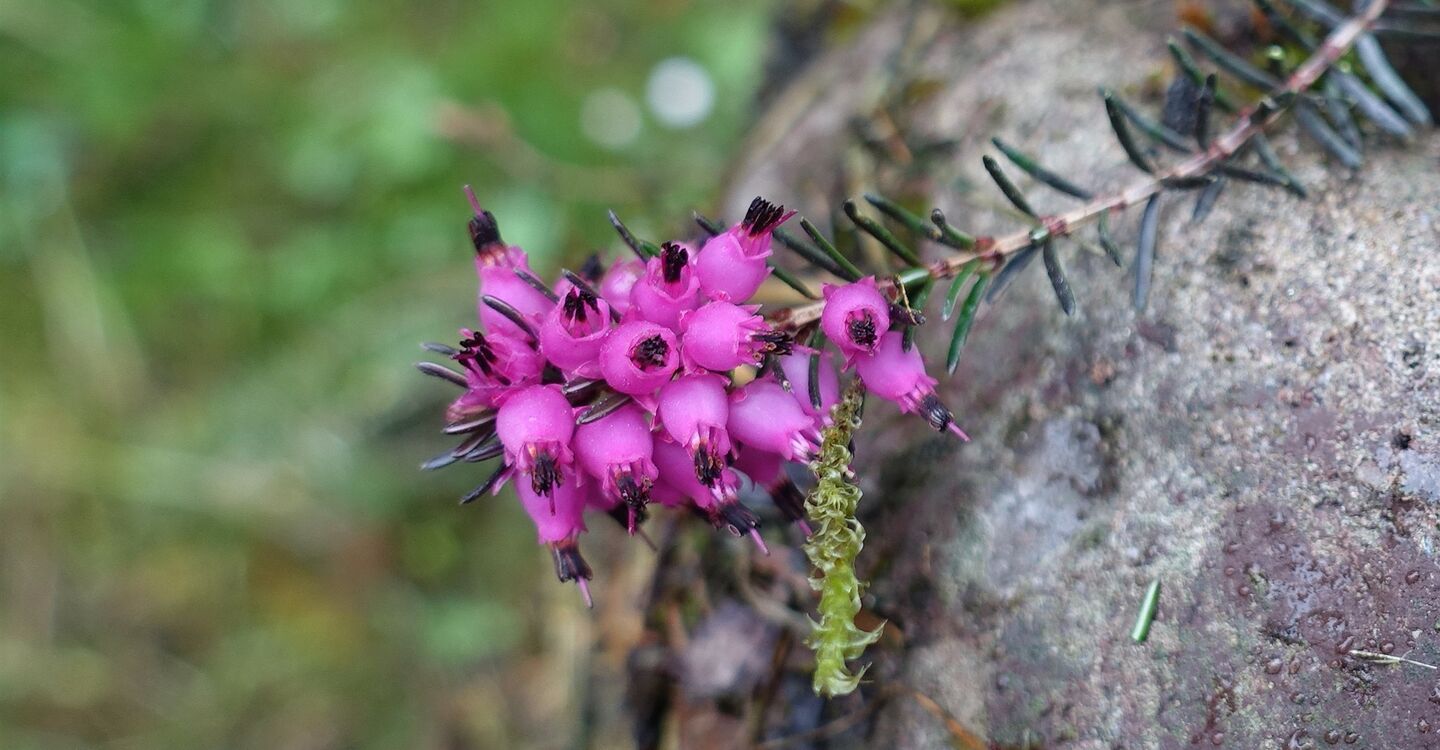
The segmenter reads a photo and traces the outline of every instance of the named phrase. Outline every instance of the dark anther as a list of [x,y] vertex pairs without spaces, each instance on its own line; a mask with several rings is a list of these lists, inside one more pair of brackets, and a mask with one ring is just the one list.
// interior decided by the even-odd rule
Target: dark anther
[[599,313],[598,302],[596,296],[586,290],[580,289],[572,289],[567,295],[564,301],[564,316],[573,323],[584,323],[587,318],[587,307],[592,311]]
[[565,582],[582,579],[589,580],[592,576],[591,569],[580,553],[577,542],[573,540],[566,540],[553,544],[551,548],[557,576],[561,582]]
[[508,379],[496,373],[494,367],[497,357],[492,348],[482,333],[466,330],[466,337],[459,341],[462,349],[451,357],[469,369],[474,369],[484,376],[496,378],[502,385],[509,385]]
[[652,483],[647,479],[637,482],[633,476],[627,473],[620,476],[616,479],[616,486],[623,501],[634,510],[642,509],[649,503],[649,491]]
[[787,477],[782,477],[779,484],[771,488],[769,494],[777,508],[788,521],[800,521],[806,518],[804,506],[805,502],[804,493]]
[[562,484],[562,479],[554,457],[547,453],[540,453],[536,456],[531,475],[531,483],[532,489],[536,494],[550,497],[551,507],[551,513],[555,514],[553,491],[555,487]]
[[657,334],[642,340],[632,349],[631,360],[642,369],[646,369],[663,366],[670,352],[668,344],[663,337]]
[[598,253],[592,253],[585,261],[578,272],[583,278],[592,283],[597,283],[603,278],[604,270],[603,261]]
[[488,211],[482,211],[469,220],[468,227],[473,246],[476,252],[483,255],[493,252],[497,245],[503,247],[503,244],[496,220],[492,213]]
[[846,323],[847,332],[853,342],[862,347],[868,348],[873,347],[878,339],[874,318],[866,312],[859,316],[850,318]]
[[726,466],[723,458],[711,446],[701,445],[694,455],[694,465],[697,479],[705,486],[713,488],[720,479],[722,473]]
[[716,515],[717,525],[722,525],[738,536],[752,531],[758,528],[760,524],[757,516],[748,508],[736,500],[721,503],[716,509]]
[[681,272],[688,262],[689,256],[688,251],[681,245],[671,242],[667,242],[662,245],[661,257],[663,278],[666,283],[675,283],[679,281]]
[[921,413],[933,429],[937,431],[943,431],[953,422],[953,414],[939,399],[937,395],[932,393],[925,396],[921,402]]
[[772,204],[760,197],[756,197],[750,205],[741,226],[752,236],[758,235],[770,230],[777,226],[784,215],[784,207]]
[[760,343],[760,352],[780,356],[788,355],[793,352],[794,342],[793,336],[785,332],[773,330],[753,335],[753,339]]

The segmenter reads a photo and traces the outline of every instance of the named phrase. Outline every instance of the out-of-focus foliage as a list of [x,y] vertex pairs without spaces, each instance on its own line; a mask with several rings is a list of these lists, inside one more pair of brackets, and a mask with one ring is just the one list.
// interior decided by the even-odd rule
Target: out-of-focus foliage
[[[564,713],[575,667],[553,662],[581,614],[570,590],[555,583],[522,513],[507,496],[460,510],[452,500],[484,475],[464,467],[421,476],[416,464],[454,442],[435,433],[447,387],[413,372],[418,340],[449,338],[475,314],[461,183],[471,182],[506,234],[549,268],[590,248],[616,248],[602,211],[614,207],[647,237],[676,226],[649,224],[706,204],[747,117],[762,59],[768,10],[764,0],[444,1],[357,3],[329,0],[0,0],[0,748],[257,748],[507,747],[560,744],[580,717]],[[714,82],[713,111],[693,128],[665,129],[646,104],[647,77],[672,56],[691,57]]]

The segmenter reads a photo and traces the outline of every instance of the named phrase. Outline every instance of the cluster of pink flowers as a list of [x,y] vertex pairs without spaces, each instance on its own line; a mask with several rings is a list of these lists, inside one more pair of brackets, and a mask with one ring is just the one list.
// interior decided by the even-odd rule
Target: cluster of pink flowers
[[[501,457],[501,467],[465,501],[499,489],[510,480],[537,529],[539,542],[551,548],[560,580],[577,582],[589,603],[590,569],[577,549],[587,510],[605,512],[633,534],[649,503],[686,508],[736,535],[749,534],[763,552],[758,517],[738,500],[742,477],[770,494],[781,513],[807,533],[802,494],[789,479],[786,462],[808,462],[818,450],[821,430],[840,394],[840,377],[830,356],[820,356],[818,406],[812,403],[810,380],[812,351],[796,344],[792,332],[765,320],[749,301],[770,272],[772,232],[794,214],[756,197],[743,221],[702,243],[666,242],[654,257],[616,261],[607,271],[596,262],[586,274],[567,273],[552,287],[538,280],[521,248],[504,244],[495,220],[470,194],[475,213],[469,224],[479,282],[479,330],[463,329],[459,348],[438,347],[459,364],[462,372],[439,372],[465,389],[447,409],[447,432],[470,434],[463,444],[437,464]],[[873,278],[842,286],[826,286],[819,325],[869,391],[964,437],[936,393],[917,350],[903,347],[901,331],[891,331],[892,305]],[[737,378],[737,368],[756,368]]]

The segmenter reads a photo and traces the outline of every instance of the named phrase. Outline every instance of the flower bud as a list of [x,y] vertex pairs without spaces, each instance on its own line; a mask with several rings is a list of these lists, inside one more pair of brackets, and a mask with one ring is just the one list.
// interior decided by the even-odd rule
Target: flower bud
[[771,329],[755,311],[759,306],[739,306],[723,300],[716,300],[681,316],[681,325],[684,357],[688,368],[726,372],[740,365],[755,364],[766,354],[788,354],[793,346],[793,339],[787,334]]
[[680,363],[679,347],[674,335],[669,329],[648,321],[636,320],[619,325],[608,334],[600,350],[599,362],[602,374],[608,384],[618,392],[635,396],[651,394],[670,379]]
[[451,357],[462,366],[467,383],[467,391],[448,407],[446,417],[449,422],[461,421],[499,404],[509,392],[516,388],[537,382],[543,367],[542,357],[533,348],[508,336],[490,336],[468,329],[461,329],[461,350]]
[[572,445],[580,465],[588,474],[598,480],[602,495],[613,502],[605,506],[607,510],[622,500],[629,508],[628,530],[633,534],[638,513],[648,501],[651,486],[658,477],[658,470],[653,461],[653,438],[643,412],[638,406],[627,405],[598,420],[576,427]]
[[834,342],[848,360],[856,356],[873,352],[881,336],[885,334],[890,325],[889,304],[876,285],[874,277],[868,277],[843,286],[824,285],[822,292],[825,303],[822,313],[821,328],[830,341]]
[[623,315],[631,308],[632,289],[646,272],[646,263],[636,258],[617,260],[604,275],[600,282],[599,290],[601,295],[610,305],[612,309]]
[[732,446],[725,428],[729,412],[726,390],[727,381],[720,376],[708,373],[687,375],[672,381],[662,388],[658,396],[657,416],[670,438],[685,448],[692,458],[695,475],[702,485],[712,487],[719,480]]
[[904,413],[920,413],[936,431],[949,429],[964,440],[970,439],[954,422],[953,415],[940,400],[933,389],[937,381],[926,373],[923,361],[917,347],[906,351],[903,346],[903,334],[899,332],[888,332],[880,339],[873,355],[857,357],[854,361],[856,371],[869,391],[880,397],[897,403]]
[[635,282],[631,292],[631,307],[646,319],[678,332],[680,313],[696,308],[700,301],[700,286],[690,262],[692,250],[683,244],[668,242],[662,245],[661,255],[647,261],[644,275]]
[[701,288],[711,299],[725,299],[736,302],[744,302],[754,295],[770,271],[765,261],[771,254],[772,231],[795,214],[757,197],[752,202],[743,221],[724,232],[709,239],[704,245],[696,262],[696,268]]
[[754,380],[730,395],[729,429],[733,438],[750,447],[778,454],[788,460],[807,460],[819,449],[819,436],[812,418],[804,412],[794,398],[772,379]]
[[810,394],[810,362],[813,350],[805,350],[792,353],[778,359],[781,369],[789,386],[790,393],[797,401],[803,411],[823,425],[830,423],[830,410],[839,401],[840,389],[838,376],[828,353],[821,352],[818,373],[820,404],[818,408],[813,404]]
[[553,498],[555,488],[565,484],[573,459],[569,444],[575,430],[573,410],[557,385],[535,385],[523,388],[510,395],[499,408],[496,417],[496,432],[504,448],[506,463],[528,479],[530,488],[535,494]]
[[597,359],[611,322],[609,304],[589,292],[572,286],[564,296],[547,314],[539,330],[540,349],[548,360],[567,375],[594,378],[600,375]]

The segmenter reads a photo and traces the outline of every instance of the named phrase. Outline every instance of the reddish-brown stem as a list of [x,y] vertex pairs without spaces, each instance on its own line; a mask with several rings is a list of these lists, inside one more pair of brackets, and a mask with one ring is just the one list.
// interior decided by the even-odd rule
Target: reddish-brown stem
[[[1249,140],[1279,118],[1292,100],[1307,91],[1327,69],[1342,57],[1385,10],[1389,0],[1371,0],[1360,13],[1333,29],[1314,54],[1298,67],[1281,87],[1239,113],[1236,123],[1229,131],[1213,140],[1209,148],[1118,192],[1097,198],[1072,211],[1042,218],[1042,227],[1021,230],[1005,236],[978,238],[974,249],[956,253],[929,265],[930,274],[938,279],[952,277],[969,261],[980,257],[1000,267],[1005,258],[1031,246],[1038,231],[1049,237],[1068,236],[1077,228],[1096,220],[1103,214],[1120,211],[1143,202],[1163,189],[1166,182],[1189,180],[1207,175],[1221,162],[1237,153]],[[824,302],[814,302],[788,309],[776,322],[792,329],[812,323],[820,317]]]

